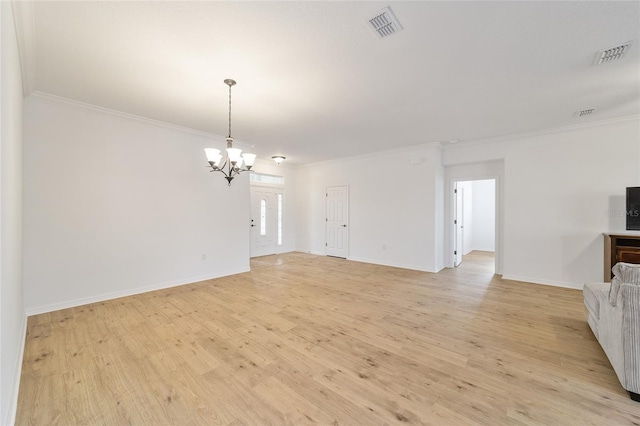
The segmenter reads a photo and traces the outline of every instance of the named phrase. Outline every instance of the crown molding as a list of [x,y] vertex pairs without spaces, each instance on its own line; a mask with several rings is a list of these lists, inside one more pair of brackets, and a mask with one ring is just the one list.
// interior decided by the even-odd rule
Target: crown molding
[[528,132],[510,134],[487,138],[462,141],[453,144],[445,142],[441,143],[443,149],[453,148],[457,146],[467,146],[480,145],[492,143],[497,143],[519,139],[529,138],[539,136],[585,129],[633,121],[640,120],[640,114],[633,115],[583,123],[556,127]]
[[63,105],[82,110],[88,110],[136,121],[177,131],[193,134],[204,137],[216,137],[225,140],[222,136],[177,125],[141,116],[82,102],[67,98],[38,91],[36,91],[29,96],[29,100],[38,100],[53,104]]
[[391,149],[387,150],[379,151],[353,156],[337,158],[322,161],[299,165],[297,168],[309,168],[342,162],[372,158],[382,156],[398,154],[427,149],[433,149],[442,153],[442,145],[438,142],[430,142],[417,145],[413,145],[405,147]]
[[[120,111],[98,106],[67,98],[42,92],[36,91],[28,96],[27,101],[39,101],[57,105],[62,105],[81,110],[98,112],[105,114],[151,125],[175,131],[194,135],[213,140],[217,143],[226,143],[226,137],[224,136],[190,128],[169,123]],[[238,146],[244,150],[250,148],[251,144],[242,141],[234,138],[234,146]]]
[[23,89],[23,96],[27,97],[36,91],[36,65],[35,42],[35,19],[34,6],[35,2],[29,1],[23,1],[11,0],[12,13],[14,21],[20,61]]
[[458,147],[470,146],[504,142],[550,134],[567,132],[584,129],[640,120],[640,114],[627,116],[571,125],[526,132],[510,134],[487,138],[462,141],[453,144],[445,142],[434,142],[394,149],[381,151],[354,156],[332,159],[301,165],[297,168],[310,168],[338,162],[343,162],[361,159],[365,159],[385,155],[389,155],[425,149],[434,148],[439,149],[441,152]]
[[[640,114],[628,116],[552,128],[540,130],[458,142],[454,144],[443,142],[432,142],[346,157],[338,158],[303,164],[289,164],[285,166],[294,169],[309,168],[331,164],[394,154],[405,153],[422,149],[434,149],[441,152],[458,147],[479,145],[509,141],[556,133],[572,131],[632,121],[640,119]],[[27,100],[31,99],[60,105],[64,105],[79,109],[95,111],[176,131],[195,135],[214,140],[217,144],[226,142],[224,136],[198,130],[132,114],[90,104],[63,97],[42,92],[36,91],[30,94]],[[250,149],[252,145],[237,139],[233,143],[244,149]]]

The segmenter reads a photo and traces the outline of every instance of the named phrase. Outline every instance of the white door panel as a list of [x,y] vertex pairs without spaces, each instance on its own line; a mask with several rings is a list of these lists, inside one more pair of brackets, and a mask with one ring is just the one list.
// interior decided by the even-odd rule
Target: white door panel
[[328,187],[326,193],[326,247],[326,255],[345,258],[349,255],[348,254],[348,186],[339,186],[337,187]]
[[277,228],[278,224],[277,211],[277,199],[278,193],[263,188],[255,187],[251,187],[251,257],[255,257],[268,255],[276,253],[277,243]]

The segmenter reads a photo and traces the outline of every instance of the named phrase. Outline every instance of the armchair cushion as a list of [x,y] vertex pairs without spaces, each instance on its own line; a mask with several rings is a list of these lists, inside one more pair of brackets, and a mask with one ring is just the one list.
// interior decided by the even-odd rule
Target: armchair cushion
[[611,287],[609,293],[609,301],[611,305],[615,307],[621,283],[636,284],[640,285],[640,264],[634,264],[619,262],[612,269],[614,276],[611,283]]

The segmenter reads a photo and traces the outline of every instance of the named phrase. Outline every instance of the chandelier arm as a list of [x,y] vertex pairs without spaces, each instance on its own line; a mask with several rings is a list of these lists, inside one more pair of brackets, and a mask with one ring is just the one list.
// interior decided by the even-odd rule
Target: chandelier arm
[[[223,165],[219,167],[214,167],[210,165],[207,166],[211,168],[210,172],[218,172],[222,173],[226,177],[234,177],[242,172],[248,172],[252,170],[246,167],[242,168],[233,167],[233,165],[226,160]],[[225,167],[227,167],[227,171],[224,170]],[[228,167],[226,166],[228,162]]]
[[214,168],[212,166],[210,172],[219,172],[226,176],[227,176],[226,172],[223,169],[219,168]]
[[229,170],[229,174],[225,172],[223,168],[213,168],[213,166],[211,172],[219,172],[223,174],[228,183],[228,186],[231,186],[231,183],[237,173],[232,173],[232,169]]

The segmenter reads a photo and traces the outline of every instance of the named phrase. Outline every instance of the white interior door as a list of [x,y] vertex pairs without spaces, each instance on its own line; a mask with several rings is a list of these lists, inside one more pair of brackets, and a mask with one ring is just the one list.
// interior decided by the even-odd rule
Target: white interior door
[[454,225],[455,231],[454,266],[458,266],[462,262],[464,234],[463,214],[464,210],[464,188],[459,187],[457,183],[455,185],[454,194],[455,204],[454,202],[455,214]]
[[348,206],[348,186],[337,186],[335,187],[328,187],[326,193],[326,255],[344,258],[348,257]]
[[257,187],[251,187],[251,257],[255,257],[276,254],[277,230],[278,221],[277,216],[277,193],[269,190]]

